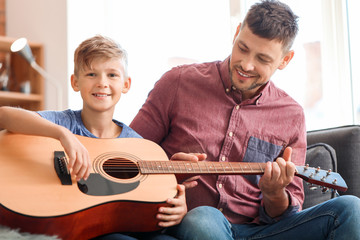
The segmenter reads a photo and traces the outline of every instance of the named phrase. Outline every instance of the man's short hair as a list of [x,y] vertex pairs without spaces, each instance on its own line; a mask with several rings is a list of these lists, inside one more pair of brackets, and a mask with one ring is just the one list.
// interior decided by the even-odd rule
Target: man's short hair
[[288,5],[275,0],[264,0],[253,5],[252,5],[246,16],[242,25],[242,29],[245,25],[257,36],[271,40],[278,40],[283,44],[283,48],[284,52],[288,51],[291,47],[298,32],[298,23],[297,25],[298,18],[293,12]]

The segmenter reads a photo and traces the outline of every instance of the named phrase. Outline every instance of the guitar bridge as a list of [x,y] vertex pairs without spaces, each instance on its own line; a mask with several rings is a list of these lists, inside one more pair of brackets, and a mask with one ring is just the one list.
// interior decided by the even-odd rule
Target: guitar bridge
[[67,162],[65,154],[63,151],[54,151],[54,164],[55,170],[60,180],[62,185],[72,185],[71,175],[70,174],[67,167]]

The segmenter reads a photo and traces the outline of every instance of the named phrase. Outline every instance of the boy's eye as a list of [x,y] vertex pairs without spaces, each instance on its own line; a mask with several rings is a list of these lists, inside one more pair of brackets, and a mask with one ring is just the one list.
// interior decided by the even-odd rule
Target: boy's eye
[[111,78],[118,76],[116,74],[112,73],[111,74],[110,72],[109,77],[113,77]]
[[94,77],[95,75],[95,73],[87,73],[86,76]]

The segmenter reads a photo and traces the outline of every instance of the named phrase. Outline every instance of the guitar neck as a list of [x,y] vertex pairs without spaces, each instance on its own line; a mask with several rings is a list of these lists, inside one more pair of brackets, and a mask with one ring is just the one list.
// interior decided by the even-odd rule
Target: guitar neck
[[[213,162],[201,161],[197,162],[183,161],[138,161],[138,165],[139,171],[143,174],[171,174],[184,175],[188,174],[193,175],[207,175],[211,174],[220,175],[236,175],[234,174],[243,175],[260,175],[264,173],[266,163],[246,162]],[[310,183],[337,190],[343,191],[347,191],[347,185],[340,175],[330,171],[332,170],[325,171],[318,168],[314,168],[307,166],[296,166],[295,176],[299,177]]]
[[140,172],[143,174],[194,174],[198,175],[215,174],[232,174],[255,175],[259,175],[264,173],[265,163],[245,162],[209,162],[201,161],[197,162],[183,161],[138,161]]

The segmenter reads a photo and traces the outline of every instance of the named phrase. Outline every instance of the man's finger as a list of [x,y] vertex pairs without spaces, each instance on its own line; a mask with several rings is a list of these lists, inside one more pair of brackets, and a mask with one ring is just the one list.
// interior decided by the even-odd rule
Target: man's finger
[[292,148],[290,147],[286,147],[283,154],[283,159],[286,161],[291,161]]

